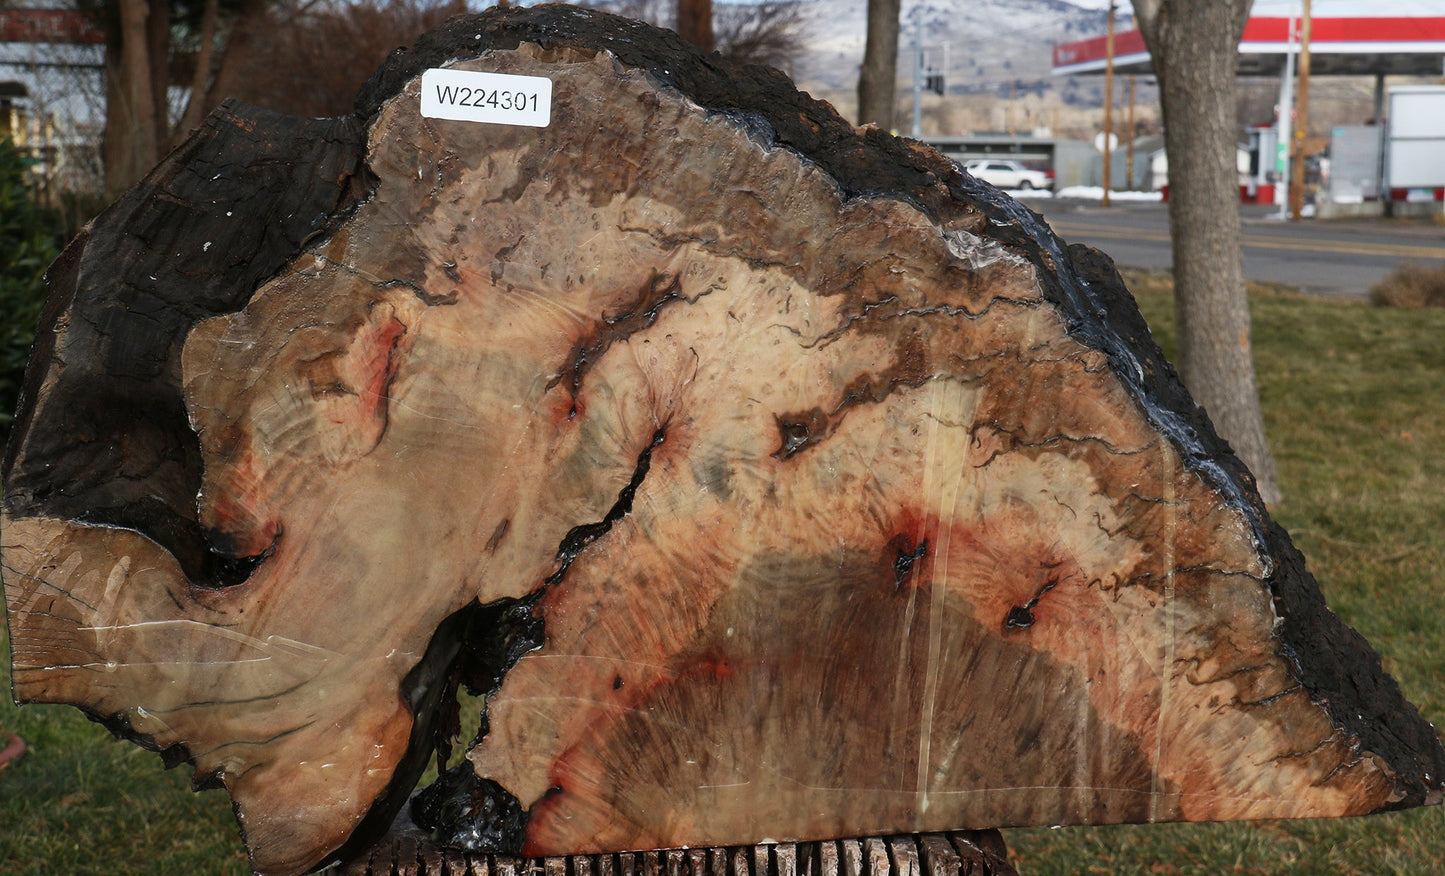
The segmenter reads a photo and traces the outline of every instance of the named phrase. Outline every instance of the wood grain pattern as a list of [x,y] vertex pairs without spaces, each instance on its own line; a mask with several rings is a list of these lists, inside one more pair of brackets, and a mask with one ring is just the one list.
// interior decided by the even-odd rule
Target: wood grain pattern
[[[231,793],[257,871],[283,873],[361,856],[390,826],[435,748],[449,745],[458,686],[489,694],[467,757],[412,809],[445,845],[543,858],[686,847],[724,848],[1018,825],[1347,815],[1440,801],[1445,752],[1363,641],[1334,617],[1237,461],[1173,377],[1107,258],[1061,244],[1035,216],[923,148],[852,127],[769,71],[720,67],[665,34],[598,14],[552,6],[457,19],[387,64],[362,95],[356,119],[301,123],[232,108],[70,249],[51,277],[56,290],[6,467],[3,556],[18,700],[74,703]],[[546,129],[422,118],[418,74],[434,66],[550,77],[556,101]],[[845,871],[934,868],[942,852],[874,842],[835,849]],[[244,172],[207,181],[210,168],[271,167],[276,198],[248,199]],[[683,872],[703,863],[683,854],[643,856],[641,868]],[[213,228],[238,216],[238,232],[212,264]]]

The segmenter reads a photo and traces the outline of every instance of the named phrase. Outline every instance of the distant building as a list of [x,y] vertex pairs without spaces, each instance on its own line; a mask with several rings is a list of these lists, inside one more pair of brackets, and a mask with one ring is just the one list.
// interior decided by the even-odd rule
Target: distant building
[[0,9],[0,136],[7,137],[31,154],[43,194],[56,189],[96,190],[100,177],[99,145],[104,119],[104,38],[87,17],[72,8]]
[[987,158],[1006,158],[1018,161],[1028,167],[1051,172],[1054,176],[1055,189],[1072,186],[1093,184],[1090,180],[1092,158],[1094,151],[1088,143],[1073,139],[983,132],[956,136],[925,136],[922,141],[960,164],[976,159]]
[[[1369,205],[1375,211],[1421,202],[1436,211],[1445,196],[1445,125],[1439,121],[1445,99],[1406,87],[1386,88],[1386,76],[1441,76],[1445,71],[1445,0],[1317,0],[1312,5],[1310,36],[1310,76],[1367,75],[1375,77],[1375,120],[1387,120],[1368,131],[1335,128],[1330,149],[1348,153],[1347,174],[1336,173],[1337,184],[1323,189],[1329,197],[1318,204],[1324,216],[1332,203]],[[1300,53],[1300,4],[1295,0],[1255,0],[1239,46],[1238,75],[1283,77]],[[1251,200],[1284,202],[1290,177],[1285,146],[1291,138],[1287,123],[1251,129],[1246,147],[1247,166],[1242,169],[1241,195]],[[1055,75],[1098,75],[1109,65],[1106,35],[1055,45],[1052,68]],[[1115,74],[1151,74],[1153,65],[1139,30],[1125,28],[1114,35],[1112,63]],[[1306,170],[1322,177],[1320,160],[1312,156]],[[1280,105],[1291,104],[1290,92],[1282,83]]]

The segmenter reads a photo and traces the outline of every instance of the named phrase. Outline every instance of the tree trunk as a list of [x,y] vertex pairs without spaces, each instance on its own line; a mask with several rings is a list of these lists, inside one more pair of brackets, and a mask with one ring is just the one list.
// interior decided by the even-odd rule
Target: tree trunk
[[197,55],[185,111],[172,136],[173,143],[177,144],[189,136],[200,124],[209,111],[207,95],[213,72],[214,53],[219,16],[219,0],[206,0],[203,12],[203,20]]
[[[1,547],[18,700],[71,703],[231,794],[256,872],[287,873],[363,857],[388,830],[433,755],[445,766],[462,725],[457,689],[485,695],[485,710],[465,720],[469,751],[411,803],[411,816],[444,847],[549,857],[666,848],[721,848],[1026,825],[1350,815],[1441,800],[1445,751],[1363,640],[1336,619],[1239,464],[1174,377],[1108,259],[1064,244],[1033,214],[926,148],[852,125],[775,73],[703,56],[674,34],[587,10],[546,5],[456,18],[386,63],[345,120],[306,120],[229,107],[95,222],[49,273],[54,287],[5,463]],[[541,127],[463,118],[428,69],[549,79],[553,97]],[[538,80],[518,80],[507,96],[539,109]]]
[[268,16],[266,0],[242,0],[241,6],[227,36],[215,73],[205,93],[203,108],[207,112],[220,105],[225,100],[236,96],[237,84],[242,75],[247,54],[267,24]]
[[714,38],[712,0],[678,0],[677,21],[677,31],[683,38],[703,52],[711,52],[714,48]]
[[107,113],[103,141],[106,187],[113,195],[132,185],[159,160],[164,102],[157,105],[152,50],[152,27],[153,3],[148,0],[118,0],[118,25],[108,33],[106,60]]
[[858,81],[859,125],[874,124],[886,132],[893,128],[896,96],[896,78],[901,4],[901,0],[868,0],[867,13],[867,32],[864,56]]
[[171,21],[169,0],[149,0],[149,11],[146,17],[146,37],[147,45],[146,58],[150,68],[150,99],[154,110],[152,114],[156,154],[149,163],[153,165],[169,147],[171,134],[169,92],[170,74]]
[[1181,374],[1194,397],[1208,411],[1219,430],[1252,471],[1262,496],[1271,504],[1280,498],[1278,479],[1266,436],[1255,379],[1242,251],[1237,168],[1236,67],[1238,45],[1251,4],[1249,0],[1169,0],[1146,2],[1134,5],[1160,84],[1170,185],[1170,215]]

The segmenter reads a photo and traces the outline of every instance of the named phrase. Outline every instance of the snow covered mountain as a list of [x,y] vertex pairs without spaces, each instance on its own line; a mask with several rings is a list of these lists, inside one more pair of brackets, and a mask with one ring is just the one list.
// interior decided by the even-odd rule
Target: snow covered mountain
[[[1066,81],[1055,82],[1050,72],[1052,45],[1104,33],[1107,12],[1094,0],[904,0],[900,36],[900,86],[909,80],[912,62],[911,48],[920,35],[930,65],[945,70],[950,94],[997,93],[1008,88],[1011,81],[1016,88],[1067,88]],[[807,88],[838,89],[854,87],[864,48],[867,0],[817,0],[806,4],[809,33],[809,51],[795,64],[794,77]],[[1119,27],[1129,27],[1126,17],[1120,15]]]

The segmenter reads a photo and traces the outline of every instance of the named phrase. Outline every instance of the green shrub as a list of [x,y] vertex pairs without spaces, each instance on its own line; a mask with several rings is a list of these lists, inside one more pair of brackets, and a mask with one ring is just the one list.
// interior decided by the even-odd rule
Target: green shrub
[[1445,263],[1430,267],[1416,263],[1407,262],[1399,265],[1370,289],[1370,299],[1375,305],[1411,308],[1432,307],[1445,307]]
[[0,446],[7,440],[34,332],[45,298],[44,272],[59,252],[62,231],[59,215],[36,204],[30,184],[25,156],[10,141],[0,141]]

